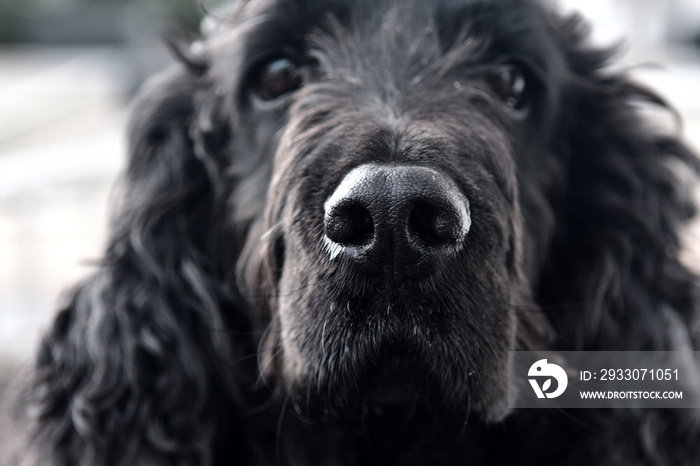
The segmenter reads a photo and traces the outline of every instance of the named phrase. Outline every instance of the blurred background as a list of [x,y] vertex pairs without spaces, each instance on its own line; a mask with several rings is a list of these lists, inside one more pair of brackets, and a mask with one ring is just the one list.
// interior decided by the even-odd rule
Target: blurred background
[[[62,291],[88,273],[91,261],[99,257],[104,241],[110,195],[116,179],[125,162],[124,129],[130,98],[145,78],[167,65],[170,59],[162,38],[185,33],[196,33],[203,13],[216,8],[219,0],[0,0],[0,390],[21,363],[27,360],[49,318]],[[639,68],[633,74],[658,90],[684,115],[686,140],[700,149],[700,0],[550,0],[566,11],[578,10],[593,22],[595,43],[608,46],[626,38],[622,66],[658,64]],[[692,240],[689,247],[699,250]]]

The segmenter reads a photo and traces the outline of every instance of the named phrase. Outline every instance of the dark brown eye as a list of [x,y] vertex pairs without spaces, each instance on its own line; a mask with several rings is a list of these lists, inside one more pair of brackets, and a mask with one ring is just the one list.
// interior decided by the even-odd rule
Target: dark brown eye
[[487,76],[487,83],[499,98],[509,107],[516,110],[524,109],[527,99],[527,80],[524,72],[520,67],[513,65],[501,65],[491,70]]
[[262,65],[255,78],[253,88],[257,95],[263,100],[268,101],[276,99],[299,88],[302,81],[297,64],[289,58],[277,58]]

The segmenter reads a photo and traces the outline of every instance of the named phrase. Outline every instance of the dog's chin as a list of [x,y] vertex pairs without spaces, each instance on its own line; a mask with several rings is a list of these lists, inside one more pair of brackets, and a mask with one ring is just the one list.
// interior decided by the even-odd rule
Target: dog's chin
[[308,419],[318,421],[332,421],[338,423],[360,423],[375,422],[400,428],[406,423],[414,423],[418,420],[426,427],[442,425],[460,425],[470,422],[498,422],[506,416],[505,400],[485,400],[465,392],[457,394],[454,387],[449,387],[428,371],[414,358],[396,355],[384,359],[371,369],[362,381],[340,376],[327,385],[311,387],[306,383],[298,384],[291,394],[292,401],[300,414]]
[[[319,373],[313,370],[313,376],[289,382],[291,399],[301,415],[312,420],[343,422],[369,422],[392,423],[399,427],[404,423],[419,420],[427,425],[451,425],[474,421],[496,422],[502,420],[507,413],[503,387],[492,386],[492,390],[471,390],[469,376],[456,378],[454,365],[465,365],[459,360],[441,361],[444,367],[435,367],[436,354],[422,354],[423,349],[417,344],[414,348],[404,344],[401,349],[390,351],[378,351],[362,355],[354,354],[355,361],[344,362],[319,377]],[[493,380],[497,378],[486,375],[486,379]]]
[[329,380],[320,386],[311,386],[305,381],[296,384],[291,394],[292,399],[303,415],[311,419],[343,422],[364,421],[368,419],[390,418],[398,422],[408,421],[417,417],[442,417],[446,413],[454,413],[456,409],[448,409],[442,395],[443,389],[425,369],[412,357],[395,354],[383,357],[366,368],[366,372],[359,378],[338,372]]
[[[461,301],[444,290],[439,296],[425,288],[422,293],[407,286],[396,290],[375,288],[372,295],[343,294],[344,300],[322,288],[310,290],[303,300],[292,293],[282,297],[278,310],[281,341],[269,347],[282,349],[275,356],[275,364],[295,406],[305,417],[347,420],[374,415],[394,418],[398,421],[435,417],[443,422],[451,418],[459,422],[476,418],[486,421],[499,421],[506,413],[505,375],[498,372],[506,358],[512,329],[494,325],[489,316],[499,315],[494,299],[491,306],[476,310],[455,305]],[[318,312],[318,309],[336,309],[337,313]],[[494,346],[492,339],[501,343]],[[490,302],[486,298],[477,302]]]

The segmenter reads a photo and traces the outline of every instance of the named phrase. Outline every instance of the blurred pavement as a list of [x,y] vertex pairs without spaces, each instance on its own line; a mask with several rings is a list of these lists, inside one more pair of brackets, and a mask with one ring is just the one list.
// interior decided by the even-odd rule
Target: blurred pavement
[[57,296],[88,271],[87,261],[98,258],[105,231],[109,193],[124,160],[123,130],[127,97],[119,67],[123,61],[118,51],[110,49],[54,49],[22,47],[0,51],[0,210],[0,359],[21,360],[36,346],[36,337],[54,308]]

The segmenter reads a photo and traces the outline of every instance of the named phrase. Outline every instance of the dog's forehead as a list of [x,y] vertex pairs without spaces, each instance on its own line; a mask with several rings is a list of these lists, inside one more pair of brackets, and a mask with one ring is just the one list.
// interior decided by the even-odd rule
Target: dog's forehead
[[[346,69],[349,63],[365,57],[373,62],[360,65],[368,69],[376,69],[384,63],[399,65],[393,69],[411,68],[438,60],[456,45],[459,50],[449,58],[450,66],[495,59],[524,58],[544,69],[555,51],[547,38],[548,8],[537,0],[277,0],[250,0],[235,3],[229,13],[212,15],[218,19],[205,26],[205,35],[210,45],[230,57],[225,75],[231,76],[235,69],[243,70],[272,56],[286,55],[290,50],[306,54],[311,48],[319,51],[331,68]],[[471,47],[459,47],[470,41]],[[483,55],[476,56],[478,49]]]
[[[399,26],[403,29],[409,30],[413,27],[429,22],[439,28],[477,21],[492,23],[494,30],[499,29],[496,24],[499,18],[511,23],[511,29],[517,25],[519,16],[523,25],[522,15],[539,11],[541,6],[537,0],[239,0],[222,11],[209,17],[204,27],[206,35],[215,35],[231,28],[232,22],[234,27],[248,27],[251,23],[268,22],[282,24],[291,30],[306,30],[325,22],[332,17],[340,19],[345,27],[364,27]],[[386,24],[388,14],[398,24]]]

